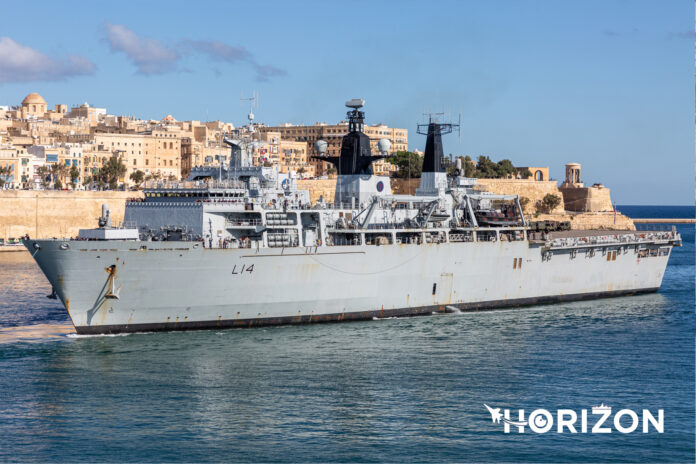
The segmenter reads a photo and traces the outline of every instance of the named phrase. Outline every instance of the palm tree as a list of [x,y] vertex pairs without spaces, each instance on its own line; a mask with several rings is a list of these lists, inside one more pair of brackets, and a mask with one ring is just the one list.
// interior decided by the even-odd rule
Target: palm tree
[[42,165],[37,169],[37,173],[40,177],[42,187],[45,189],[48,187],[49,182],[48,177],[51,173],[51,169],[50,167],[46,165]]
[[54,163],[50,168],[50,172],[55,185],[57,183],[60,185],[62,185],[69,171],[66,165],[61,163]]
[[7,181],[6,177],[10,175],[12,173],[13,169],[12,167],[8,166],[0,166],[0,187],[2,187]]

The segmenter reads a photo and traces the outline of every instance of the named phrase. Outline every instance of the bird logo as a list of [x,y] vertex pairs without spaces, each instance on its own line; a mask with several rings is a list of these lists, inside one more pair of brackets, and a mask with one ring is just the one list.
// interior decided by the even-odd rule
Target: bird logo
[[501,408],[493,408],[484,403],[484,405],[487,409],[491,415],[493,423],[500,423],[502,422],[510,425],[520,427],[525,426],[529,423],[526,421],[513,421],[503,416],[504,415],[500,412]]

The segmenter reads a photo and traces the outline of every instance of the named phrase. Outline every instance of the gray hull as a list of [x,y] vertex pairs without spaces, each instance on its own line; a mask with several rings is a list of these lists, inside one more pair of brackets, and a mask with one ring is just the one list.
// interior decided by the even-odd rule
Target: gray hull
[[590,249],[549,251],[525,241],[487,243],[483,242],[380,246],[345,246],[274,249],[205,249],[192,242],[87,241],[37,240],[26,244],[63,302],[78,333],[88,334],[162,330],[181,330],[337,321],[464,310],[483,309],[594,298],[656,291],[660,287],[672,246],[662,247],[655,256],[639,257],[637,246],[607,246]]

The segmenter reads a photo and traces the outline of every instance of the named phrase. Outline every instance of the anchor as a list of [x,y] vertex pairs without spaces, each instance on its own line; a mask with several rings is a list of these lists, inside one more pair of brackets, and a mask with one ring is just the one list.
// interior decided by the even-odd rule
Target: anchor
[[110,274],[107,283],[107,291],[104,296],[104,298],[109,299],[120,299],[119,294],[121,289],[120,285],[117,289],[115,286],[116,268],[116,264],[110,266],[105,270]]

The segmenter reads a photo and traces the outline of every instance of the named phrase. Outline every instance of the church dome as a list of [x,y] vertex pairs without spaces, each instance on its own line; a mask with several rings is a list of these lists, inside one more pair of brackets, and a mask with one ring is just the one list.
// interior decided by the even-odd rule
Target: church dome
[[22,102],[22,105],[37,104],[46,104],[46,101],[36,92],[28,94]]

